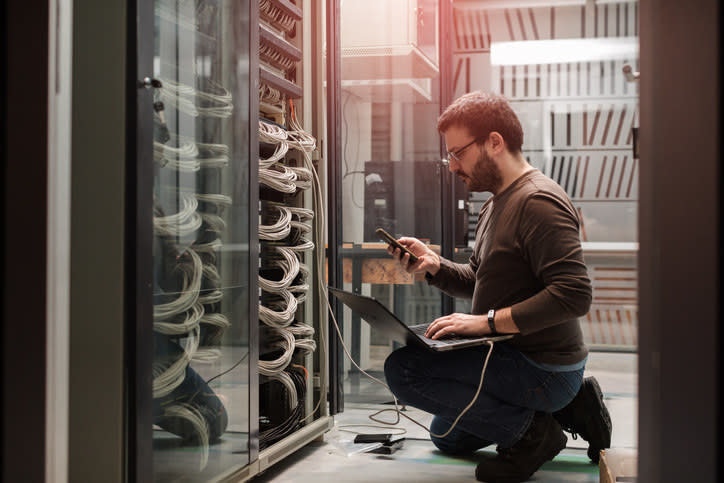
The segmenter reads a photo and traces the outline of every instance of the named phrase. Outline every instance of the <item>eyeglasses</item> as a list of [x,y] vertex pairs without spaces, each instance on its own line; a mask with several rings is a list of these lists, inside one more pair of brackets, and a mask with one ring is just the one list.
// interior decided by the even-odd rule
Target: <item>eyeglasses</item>
[[452,159],[458,162],[462,161],[460,157],[465,150],[477,141],[474,139],[462,147],[454,151],[448,151],[445,156],[445,159],[448,163]]

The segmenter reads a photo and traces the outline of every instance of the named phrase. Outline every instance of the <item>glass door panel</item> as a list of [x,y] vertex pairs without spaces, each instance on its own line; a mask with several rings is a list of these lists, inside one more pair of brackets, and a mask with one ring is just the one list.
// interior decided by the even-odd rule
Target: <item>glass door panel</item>
[[249,183],[249,86],[248,3],[228,0],[156,0],[155,5],[154,46],[154,77],[162,83],[154,92],[154,180],[153,193],[154,255],[153,464],[155,481],[207,481],[249,463],[249,305],[251,297],[249,286],[249,225]]
[[[440,316],[442,297],[423,280],[409,277],[385,251],[385,246],[374,232],[380,226],[396,237],[415,236],[439,248],[441,243],[441,176],[445,168],[440,161],[440,140],[436,130],[436,121],[440,111],[439,52],[439,9],[437,1],[422,0],[393,2],[378,0],[345,0],[341,5],[341,32],[342,206],[341,218],[343,237],[341,250],[345,289],[375,296],[411,325]],[[352,356],[365,369],[381,376],[384,359],[395,347],[392,341],[373,331],[357,316],[345,309],[342,328]],[[345,401],[387,401],[391,396],[380,386],[360,378],[354,367],[345,359],[343,369]]]

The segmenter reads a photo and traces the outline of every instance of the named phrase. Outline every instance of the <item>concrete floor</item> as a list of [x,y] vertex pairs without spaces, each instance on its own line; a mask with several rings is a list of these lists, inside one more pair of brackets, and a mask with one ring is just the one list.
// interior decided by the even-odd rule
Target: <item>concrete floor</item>
[[[345,410],[335,416],[335,428],[324,435],[324,440],[311,443],[253,479],[253,483],[270,482],[280,483],[289,482],[440,482],[475,481],[475,457],[464,459],[448,457],[437,451],[430,441],[425,430],[404,418],[395,427],[380,426],[368,417],[377,411],[393,407],[388,403],[389,398],[385,388],[365,378],[355,378],[345,381]],[[637,448],[637,356],[630,353],[600,353],[590,353],[585,376],[596,376],[604,393],[604,398],[613,422],[612,448],[633,449]],[[552,461],[545,464],[529,481],[544,482],[599,482],[599,467],[591,462],[586,455],[587,443],[579,438],[574,440],[568,435],[568,447]],[[354,433],[349,431],[404,433],[405,440],[402,448],[389,456],[355,451],[360,448],[353,444]],[[429,425],[431,416],[413,408],[407,408],[406,413],[424,425]],[[394,413],[379,416],[387,421],[394,421]]]

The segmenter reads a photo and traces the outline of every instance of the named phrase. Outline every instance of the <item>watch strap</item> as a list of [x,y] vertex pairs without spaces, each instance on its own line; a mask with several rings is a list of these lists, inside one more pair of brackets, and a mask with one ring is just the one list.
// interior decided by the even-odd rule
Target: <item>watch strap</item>
[[488,324],[491,331],[491,333],[495,334],[496,330],[494,321],[495,311],[494,309],[490,309],[488,312],[487,317]]

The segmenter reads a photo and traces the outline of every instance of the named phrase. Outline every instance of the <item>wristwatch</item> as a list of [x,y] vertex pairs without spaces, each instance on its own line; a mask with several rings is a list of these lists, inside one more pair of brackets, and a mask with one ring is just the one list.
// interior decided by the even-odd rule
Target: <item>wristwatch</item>
[[488,312],[487,318],[488,324],[492,334],[496,334],[496,330],[494,321],[495,311],[494,309],[490,309]]

